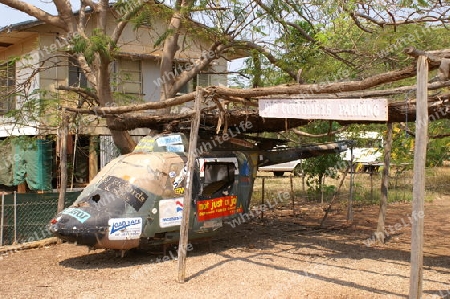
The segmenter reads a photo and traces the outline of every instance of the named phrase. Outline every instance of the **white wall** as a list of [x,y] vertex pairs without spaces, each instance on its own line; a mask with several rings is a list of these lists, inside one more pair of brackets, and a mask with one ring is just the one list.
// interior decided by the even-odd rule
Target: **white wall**
[[142,75],[143,85],[142,85],[144,97],[144,102],[154,102],[159,101],[160,95],[160,88],[158,85],[158,80],[160,77],[160,72],[159,67],[156,61],[146,60],[142,60]]

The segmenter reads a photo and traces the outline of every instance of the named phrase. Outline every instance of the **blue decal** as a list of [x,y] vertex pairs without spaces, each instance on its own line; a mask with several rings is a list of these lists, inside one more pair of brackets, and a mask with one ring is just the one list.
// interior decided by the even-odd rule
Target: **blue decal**
[[180,145],[176,144],[178,145],[167,145],[166,147],[166,151],[169,152],[184,152],[184,145]]
[[175,144],[182,144],[182,140],[181,135],[169,135],[171,136],[166,136],[158,138],[156,141],[158,146],[165,146]]
[[80,222],[83,223],[92,216],[88,213],[80,209],[76,208],[66,208],[62,213],[70,216],[76,219]]

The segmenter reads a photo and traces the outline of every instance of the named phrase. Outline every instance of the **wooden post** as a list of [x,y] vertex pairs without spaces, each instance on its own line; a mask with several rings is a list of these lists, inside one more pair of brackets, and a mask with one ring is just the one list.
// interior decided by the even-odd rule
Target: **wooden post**
[[3,239],[4,221],[4,212],[5,196],[4,192],[2,192],[1,209],[0,227],[0,246],[3,246]]
[[387,139],[384,145],[384,166],[382,174],[381,191],[380,207],[376,232],[375,235],[378,242],[384,243],[385,233],[385,221],[388,202],[388,194],[389,176],[390,160],[393,138],[393,124],[388,122],[387,127]]
[[293,215],[295,218],[295,200],[294,196],[293,181],[293,176],[291,172],[290,179],[290,195],[292,199],[292,203]]
[[[265,203],[265,177],[263,177],[262,180],[262,205],[260,206],[264,207]],[[264,208],[262,208],[261,211],[261,220],[263,220],[264,216]]]
[[65,199],[67,184],[67,148],[68,120],[68,116],[63,109],[62,118],[62,122],[60,130],[58,133],[60,137],[59,139],[60,145],[60,181],[61,179],[60,186],[59,195],[57,209],[57,213],[61,212],[64,208],[65,204]]
[[18,193],[22,194],[27,193],[27,185],[26,181],[24,182],[23,182],[17,185],[17,193]]
[[352,204],[353,206],[354,180],[354,176],[355,172],[353,156],[353,145],[351,145],[350,152],[351,157],[350,158],[350,185],[349,190],[350,188],[347,210],[347,222],[352,222],[353,220],[353,209]]
[[13,198],[14,212],[14,239],[13,244],[16,245],[17,243],[17,192],[14,192]]
[[419,56],[417,62],[417,98],[416,121],[416,133],[414,153],[414,163],[413,188],[412,223],[410,280],[409,299],[419,299],[422,295],[423,265],[423,249],[424,209],[425,185],[425,165],[428,136],[428,92],[427,88],[428,78],[428,62],[426,56]]
[[183,205],[183,216],[180,228],[180,236],[178,252],[178,283],[184,283],[185,279],[186,258],[188,243],[189,220],[192,197],[192,184],[196,155],[196,150],[200,120],[201,101],[203,100],[203,89],[197,86],[196,93],[196,97],[194,106],[195,114],[191,124],[188,154],[187,171],[187,176],[185,185],[185,189]]

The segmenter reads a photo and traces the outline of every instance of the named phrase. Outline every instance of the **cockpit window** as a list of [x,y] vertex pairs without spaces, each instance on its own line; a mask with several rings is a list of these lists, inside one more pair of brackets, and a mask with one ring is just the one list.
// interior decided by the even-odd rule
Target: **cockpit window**
[[235,178],[235,164],[227,162],[216,162],[212,163],[205,163],[204,168],[204,174],[203,189],[202,196],[224,195],[223,193],[227,191],[231,187],[234,182]]

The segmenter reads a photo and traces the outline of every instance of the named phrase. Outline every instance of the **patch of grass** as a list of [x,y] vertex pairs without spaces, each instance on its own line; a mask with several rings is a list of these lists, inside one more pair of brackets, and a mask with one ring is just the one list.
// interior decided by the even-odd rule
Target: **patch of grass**
[[[351,174],[348,174],[338,195],[338,201],[346,202],[350,195],[350,181],[353,179],[354,184],[353,197],[355,204],[368,205],[377,204],[380,202],[381,194],[380,188],[381,184],[381,173],[374,173],[372,176],[367,173],[354,173],[351,179]],[[397,174],[393,169],[389,178],[388,203],[401,202],[411,202],[413,198],[413,170],[407,170]],[[435,167],[426,169],[426,189],[425,202],[431,202],[442,194],[450,194],[450,167]],[[291,192],[290,178],[287,176],[282,177],[265,177],[265,199],[271,199],[278,191],[287,192]],[[292,177],[295,200],[321,202],[321,195],[320,191],[303,190],[301,177]],[[324,193],[324,203],[329,202],[338,186],[343,174],[340,174],[340,178],[335,180],[327,178],[326,183],[327,187]],[[262,177],[258,177],[255,182],[252,200],[252,204],[261,204],[262,188]]]

